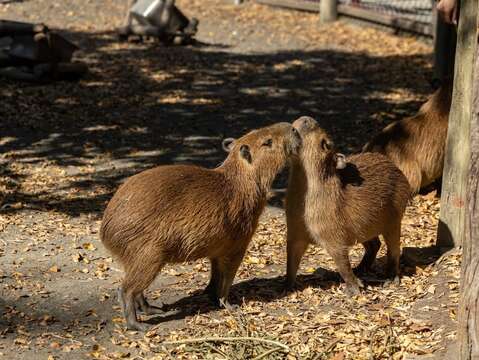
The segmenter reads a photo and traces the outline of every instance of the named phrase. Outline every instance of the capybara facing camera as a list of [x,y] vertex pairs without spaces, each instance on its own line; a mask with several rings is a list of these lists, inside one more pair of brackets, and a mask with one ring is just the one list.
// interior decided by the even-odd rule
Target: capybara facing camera
[[346,284],[346,291],[351,294],[357,294],[362,283],[353,273],[349,259],[349,248],[358,243],[364,244],[365,254],[357,270],[364,271],[370,268],[380,247],[379,235],[383,236],[387,246],[387,272],[390,278],[396,278],[399,270],[401,220],[410,195],[410,188],[407,180],[400,170],[385,156],[375,153],[360,154],[347,157],[334,151],[334,145],[327,134],[313,118],[303,116],[292,123],[302,138],[302,145],[297,156],[293,155],[286,201],[287,229],[287,287],[291,289],[294,285],[298,268],[302,257],[309,244],[319,244],[324,247],[334,260],[340,274]]
[[226,159],[219,167],[213,169],[184,165],[160,166],[140,173],[129,178],[117,191],[106,208],[101,226],[100,236],[104,245],[123,266],[125,274],[119,293],[124,315],[129,329],[144,330],[148,327],[137,320],[137,310],[150,314],[160,312],[159,308],[148,305],[143,293],[166,263],[174,263],[209,258],[211,262],[211,279],[206,289],[213,300],[226,302],[229,290],[258,222],[259,217],[266,203],[266,195],[276,175],[285,165],[289,156],[297,151],[301,141],[297,131],[288,123],[279,123],[271,126],[252,131],[234,142]]

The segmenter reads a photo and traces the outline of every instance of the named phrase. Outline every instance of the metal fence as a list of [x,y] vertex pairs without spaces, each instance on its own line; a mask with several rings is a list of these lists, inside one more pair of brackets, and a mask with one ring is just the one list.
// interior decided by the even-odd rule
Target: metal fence
[[[433,35],[433,0],[339,0],[338,10],[339,14],[407,31],[429,36]],[[310,11],[319,11],[319,0],[257,0],[258,2],[271,5],[298,9]]]

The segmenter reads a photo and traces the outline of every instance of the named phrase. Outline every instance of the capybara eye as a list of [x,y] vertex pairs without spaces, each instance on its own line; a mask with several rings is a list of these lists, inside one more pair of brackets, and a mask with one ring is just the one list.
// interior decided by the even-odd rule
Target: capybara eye
[[321,144],[322,149],[325,150],[330,150],[330,145],[326,139],[322,139]]
[[269,139],[265,141],[262,145],[263,146],[271,147],[273,142],[272,139]]
[[240,153],[242,157],[250,163],[252,163],[252,159],[249,146],[247,145],[241,145],[240,149]]

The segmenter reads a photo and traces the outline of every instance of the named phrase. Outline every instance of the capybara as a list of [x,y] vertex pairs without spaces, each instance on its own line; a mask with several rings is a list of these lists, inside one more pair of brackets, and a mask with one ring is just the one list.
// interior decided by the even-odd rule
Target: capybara
[[408,180],[413,194],[437,180],[442,176],[444,163],[445,147],[452,93],[452,82],[447,80],[430,98],[427,102],[423,104],[416,115],[391,123],[363,147],[363,152],[378,152],[388,156],[404,174]]
[[358,267],[358,271],[365,271],[370,268],[380,247],[379,235],[383,236],[387,246],[387,272],[390,277],[397,279],[399,269],[401,220],[410,195],[409,186],[407,180],[400,170],[384,155],[373,153],[353,155],[347,158],[343,155],[335,153],[334,145],[325,131],[319,127],[317,122],[309,117],[300,117],[293,124],[302,138],[302,145],[297,156],[293,156],[286,201],[287,227],[287,288],[294,287],[298,265],[309,243],[321,244],[334,259],[341,277],[345,280],[347,293],[357,294],[362,284],[353,273],[349,259],[349,247],[361,242],[366,250],[364,256]]
[[186,165],[159,166],[131,177],[118,189],[105,210],[100,233],[103,244],[123,266],[125,274],[119,293],[128,329],[145,330],[147,325],[138,321],[136,310],[141,310],[148,314],[157,313],[161,309],[148,305],[143,292],[152,282],[165,264],[189,261],[201,258],[209,258],[211,262],[211,278],[207,290],[213,299],[226,303],[228,292],[249,243],[258,223],[258,219],[265,205],[267,193],[276,175],[285,165],[289,156],[298,149],[301,140],[295,129],[289,123],[280,123],[253,131],[235,141],[227,158],[219,167],[212,169]]

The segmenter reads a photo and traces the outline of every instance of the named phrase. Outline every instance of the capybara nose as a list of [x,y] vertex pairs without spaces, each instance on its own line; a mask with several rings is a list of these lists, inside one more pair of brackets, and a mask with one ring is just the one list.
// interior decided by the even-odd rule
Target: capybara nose
[[293,127],[294,127],[298,130],[309,130],[313,128],[314,128],[317,123],[312,117],[306,116],[302,116],[293,122]]

